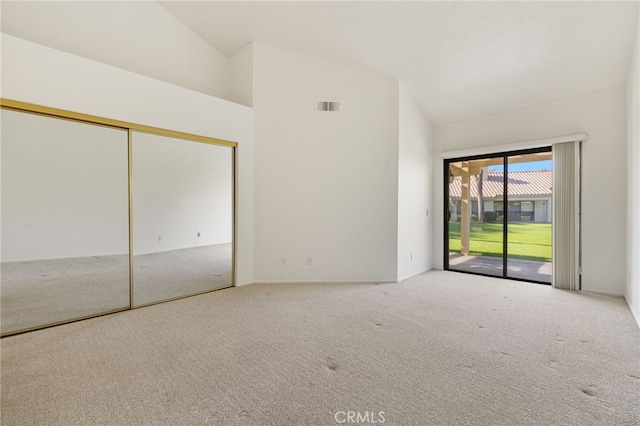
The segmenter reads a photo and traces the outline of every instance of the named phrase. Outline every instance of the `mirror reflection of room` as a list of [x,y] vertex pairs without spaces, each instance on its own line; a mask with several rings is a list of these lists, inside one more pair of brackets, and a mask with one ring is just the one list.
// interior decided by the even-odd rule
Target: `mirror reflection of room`
[[232,274],[233,199],[232,148],[138,132],[134,132],[132,153],[133,187],[134,306],[139,306],[183,296],[231,286],[233,281]]
[[0,255],[2,277],[0,293],[1,333],[5,335],[133,308],[233,286],[233,256],[234,151],[232,146],[200,141],[200,137],[189,135],[193,139],[182,139],[76,120],[73,115],[41,114],[3,106],[1,150],[2,158],[1,248]]
[[129,304],[129,237],[128,224],[127,131],[118,129],[3,109],[1,148],[2,165],[1,188],[2,192],[1,217],[1,332],[6,333],[128,308]]

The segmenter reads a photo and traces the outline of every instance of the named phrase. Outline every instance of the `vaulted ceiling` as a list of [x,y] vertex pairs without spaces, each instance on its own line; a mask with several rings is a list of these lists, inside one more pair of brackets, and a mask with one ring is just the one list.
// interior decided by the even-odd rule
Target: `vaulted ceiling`
[[160,5],[221,52],[229,57],[250,42],[260,42],[395,77],[407,84],[429,120],[437,124],[483,117],[578,97],[623,86],[628,72],[638,18],[638,2],[430,2],[378,1],[328,2],[160,1]]
[[[225,97],[195,86],[195,70],[189,70],[181,81],[172,81],[172,67],[205,64],[202,79],[211,79],[206,60],[193,56],[209,50],[229,58],[250,42],[260,42],[397,78],[404,83],[432,123],[439,124],[484,117],[566,100],[622,87],[626,82],[638,21],[640,0],[622,2],[560,1],[467,2],[451,1],[170,1],[148,2],[23,2],[1,1],[2,31],[41,44],[215,95]],[[181,49],[180,43],[207,46],[202,49]]]

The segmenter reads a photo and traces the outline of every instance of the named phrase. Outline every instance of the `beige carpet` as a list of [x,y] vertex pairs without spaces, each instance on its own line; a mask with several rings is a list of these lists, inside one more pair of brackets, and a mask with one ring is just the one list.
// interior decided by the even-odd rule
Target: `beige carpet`
[[[3,262],[1,266],[0,308],[1,320],[0,329],[3,334],[42,325],[78,318],[129,307],[129,255],[117,255],[17,262]],[[142,305],[204,291],[232,286],[232,244],[219,244],[138,256],[134,256],[135,306]]]
[[545,286],[439,271],[433,271],[398,284],[306,284],[256,285],[227,289],[190,298],[1,339],[2,425],[337,425],[350,411],[380,422],[380,411],[386,425],[640,425],[640,333],[623,299],[557,290]]

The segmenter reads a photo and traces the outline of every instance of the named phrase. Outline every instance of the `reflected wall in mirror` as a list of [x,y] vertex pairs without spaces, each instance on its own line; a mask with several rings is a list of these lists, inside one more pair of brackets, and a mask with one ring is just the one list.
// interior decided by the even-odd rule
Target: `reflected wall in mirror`
[[138,132],[133,132],[132,145],[133,217],[133,259],[134,305],[139,306],[226,287],[233,286],[233,148]]
[[1,334],[129,308],[128,149],[128,131],[84,123],[3,109],[1,143],[1,275]]

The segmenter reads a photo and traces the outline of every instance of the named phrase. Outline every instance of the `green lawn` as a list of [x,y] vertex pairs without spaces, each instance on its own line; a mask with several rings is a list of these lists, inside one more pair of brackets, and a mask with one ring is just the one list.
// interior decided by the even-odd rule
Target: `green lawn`
[[[510,258],[550,262],[552,250],[552,231],[551,224],[535,223],[509,223],[508,228],[508,252]],[[502,257],[503,249],[503,223],[478,223],[472,222],[470,237],[470,255],[477,255]],[[460,222],[449,222],[449,252],[460,252]]]

